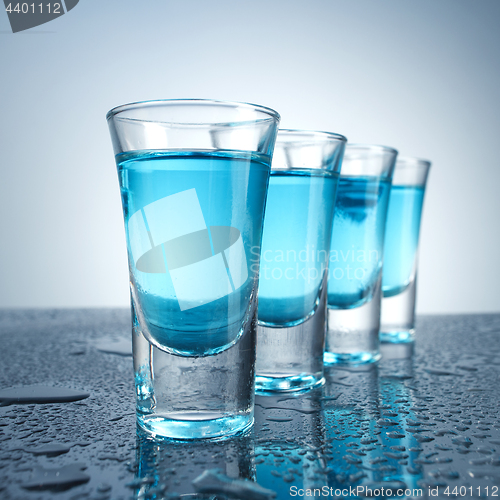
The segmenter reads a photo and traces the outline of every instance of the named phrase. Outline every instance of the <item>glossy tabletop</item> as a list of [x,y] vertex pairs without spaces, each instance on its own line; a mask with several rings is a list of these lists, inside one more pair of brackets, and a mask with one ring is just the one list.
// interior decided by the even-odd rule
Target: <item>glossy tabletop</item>
[[301,395],[257,396],[254,429],[246,435],[220,442],[155,442],[135,429],[134,390],[130,338],[130,312],[124,309],[80,310],[0,310],[0,499],[160,499],[189,498],[258,500],[318,497],[325,498],[493,498],[500,495],[500,315],[426,316],[418,318],[416,345],[382,345],[383,359],[376,365],[327,368],[325,387]]

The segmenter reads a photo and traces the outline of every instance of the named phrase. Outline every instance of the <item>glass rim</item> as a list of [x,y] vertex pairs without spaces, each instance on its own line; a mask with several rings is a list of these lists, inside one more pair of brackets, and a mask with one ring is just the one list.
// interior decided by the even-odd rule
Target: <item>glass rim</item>
[[346,143],[348,142],[348,139],[344,136],[340,134],[331,132],[323,131],[310,130],[296,129],[278,129],[277,139],[277,143],[280,139],[280,134],[283,136],[302,136],[305,138],[309,137],[312,138],[321,138],[333,140]]
[[398,151],[394,148],[387,146],[374,144],[356,143],[348,143],[346,146],[346,154],[349,152],[357,149],[361,151],[371,152],[375,152],[387,154],[398,154]]
[[396,162],[396,168],[415,167],[430,168],[432,164],[431,161],[424,159],[416,157],[403,156],[399,157],[399,155]]
[[[187,98],[185,99],[163,99],[139,101],[116,106],[106,113],[106,119],[108,121],[124,112],[137,109],[172,105],[198,105],[202,106],[215,105],[224,108],[242,108],[259,112],[271,119],[275,120],[279,122],[281,118],[280,114],[271,108],[256,104],[244,102],[209,99]],[[198,126],[217,125],[242,124],[252,122],[265,121],[265,118],[253,120],[247,118],[240,121],[200,122],[187,122],[165,121],[160,123],[187,126],[194,125]],[[123,117],[126,119],[146,122],[151,120],[131,118]]]

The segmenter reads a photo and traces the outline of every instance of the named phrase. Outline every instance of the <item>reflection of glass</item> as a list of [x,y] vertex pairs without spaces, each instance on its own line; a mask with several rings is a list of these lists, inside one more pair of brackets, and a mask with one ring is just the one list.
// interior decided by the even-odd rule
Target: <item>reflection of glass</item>
[[325,367],[325,373],[326,383],[324,387],[323,407],[327,437],[327,442],[331,443],[331,460],[328,464],[330,471],[328,475],[328,486],[335,490],[344,488],[358,484],[360,480],[366,481],[373,480],[372,462],[381,454],[381,450],[373,443],[378,443],[378,437],[375,433],[378,414],[378,368],[376,364],[369,364],[354,366],[350,366],[334,364]]
[[257,481],[261,486],[276,491],[278,499],[290,497],[290,488],[305,489],[321,488],[326,484],[326,457],[324,456],[325,434],[321,409],[321,387],[304,394],[291,394],[286,397],[274,395],[256,396],[255,419],[255,430],[257,437],[255,451],[256,475]]
[[218,473],[232,479],[243,479],[255,481],[255,474],[253,442],[251,436],[241,436],[221,441],[200,441],[196,442],[162,441],[154,441],[149,434],[138,427],[137,438],[137,462],[135,498],[139,499],[148,498],[184,498],[203,499],[207,498],[206,494],[199,493],[193,481],[200,477],[207,469],[218,469]]
[[382,377],[397,379],[402,381],[413,378],[413,365],[414,343],[381,343],[380,348],[381,360],[379,364],[379,370]]
[[325,362],[369,362],[378,359],[378,354],[383,246],[391,179],[397,154],[395,150],[387,147],[366,145],[348,145],[345,152],[335,208],[328,279],[328,328],[326,342]]
[[250,426],[253,419],[253,405],[257,283],[263,215],[271,160],[279,117],[273,110],[251,105],[210,101],[181,100],[149,102],[122,106],[109,112],[107,117],[115,151],[122,197],[129,261],[133,317],[133,343],[138,419],[140,425],[155,435],[187,439],[234,434]]
[[[389,343],[382,343],[380,347],[381,357],[379,364],[379,371],[381,384],[380,391],[380,405],[382,426],[386,430],[380,434],[381,441],[390,452],[384,454],[387,460],[385,464],[385,470],[381,471],[376,475],[376,479],[380,481],[385,479],[389,470],[393,479],[403,481],[409,490],[417,490],[423,477],[422,469],[420,464],[422,448],[419,441],[422,430],[428,431],[421,424],[420,416],[415,410],[415,401],[406,383],[414,378],[413,364],[414,344],[410,343],[403,344]],[[434,438],[425,437],[429,441]]]
[[332,456],[329,462],[328,486],[340,497],[343,489],[354,488],[359,498],[373,497],[368,491],[383,487],[392,491],[392,496],[400,498],[410,498],[423,495],[417,492],[419,482],[423,475],[417,459],[421,451],[415,432],[419,427],[412,426],[415,416],[411,410],[413,400],[403,382],[412,375],[403,375],[390,367],[395,359],[407,363],[408,357],[400,360],[399,356],[409,356],[411,366],[411,354],[384,351],[380,364],[368,364],[355,366],[333,365],[325,367],[325,380],[323,404],[327,442],[333,443]]
[[277,137],[272,166],[266,210],[262,248],[262,258],[259,287],[257,374],[256,385],[257,390],[278,391],[290,391],[308,388],[323,383],[323,362],[326,304],[326,284],[333,212],[340,168],[346,139],[342,136],[330,133],[280,130]]
[[383,294],[380,340],[387,342],[407,342],[413,340],[414,332],[417,264],[418,243],[424,195],[428,173],[431,163],[427,161],[414,158],[399,158],[396,164],[390,196],[386,230],[386,238],[384,250],[384,264],[382,288]]

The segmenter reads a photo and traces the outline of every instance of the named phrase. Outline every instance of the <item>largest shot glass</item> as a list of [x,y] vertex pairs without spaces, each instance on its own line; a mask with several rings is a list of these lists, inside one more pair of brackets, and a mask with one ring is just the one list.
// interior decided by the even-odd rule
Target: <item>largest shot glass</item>
[[397,154],[396,150],[383,146],[353,144],[346,147],[335,208],[330,257],[328,283],[328,327],[326,339],[325,363],[364,363],[379,360],[379,335],[383,252],[386,221],[391,184]]
[[129,262],[133,329],[133,354],[138,425],[156,436],[178,439],[216,438],[244,431],[253,424],[255,358],[257,317],[257,291],[262,225],[272,154],[280,116],[271,109],[247,104],[199,100],[171,100],[129,104],[111,110],[107,115],[117,164],[123,206]]
[[323,383],[323,358],[325,338],[328,260],[335,199],[346,140],[343,136],[331,133],[294,130],[279,130],[272,166],[265,218],[262,248],[262,261],[259,286],[258,337],[256,387],[259,391],[297,391],[311,388]]

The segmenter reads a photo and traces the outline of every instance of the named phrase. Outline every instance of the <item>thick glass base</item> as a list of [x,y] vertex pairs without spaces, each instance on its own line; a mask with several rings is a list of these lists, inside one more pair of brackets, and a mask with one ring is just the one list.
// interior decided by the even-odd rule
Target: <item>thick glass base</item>
[[379,353],[369,352],[360,352],[351,354],[347,353],[342,354],[338,353],[325,352],[324,357],[324,362],[326,365],[339,364],[362,364],[371,363],[375,362],[379,360],[381,356]]
[[416,279],[413,279],[405,289],[399,294],[388,297],[382,297],[381,317],[380,342],[403,343],[413,342],[415,334],[415,309],[416,287]]
[[329,307],[327,317],[328,323],[324,360],[325,364],[343,363],[354,364],[361,364],[374,362],[380,359],[379,348],[379,338],[381,291],[381,277],[379,277],[371,300],[358,307],[349,309],[338,309]]
[[256,391],[260,393],[265,392],[281,392],[302,391],[318,387],[324,383],[323,370],[323,355],[325,343],[327,290],[326,283],[326,275],[321,289],[317,307],[313,314],[306,320],[298,325],[285,327],[272,327],[259,324],[256,369]]
[[256,302],[252,306],[250,318],[244,325],[244,330],[238,341],[225,351],[210,356],[198,357],[179,356],[162,350],[149,342],[143,334],[134,309],[133,348],[136,394],[136,404],[138,425],[155,437],[182,440],[205,439],[218,439],[243,432],[253,424],[254,388],[257,319]]
[[253,413],[246,415],[238,415],[222,416],[217,414],[206,412],[196,412],[176,413],[164,415],[155,414],[153,415],[144,415],[138,412],[137,415],[137,421],[140,427],[149,433],[155,438],[181,440],[208,439],[222,439],[239,434],[243,433],[251,427],[254,421]]
[[307,374],[298,375],[286,377],[287,376],[279,377],[275,373],[270,376],[260,375],[256,376],[256,392],[260,394],[263,393],[283,392],[302,391],[311,389],[322,386],[325,382],[324,376],[318,377]]
[[380,332],[380,342],[387,343],[408,343],[414,341],[415,333],[415,329],[410,329],[412,330],[402,331]]

